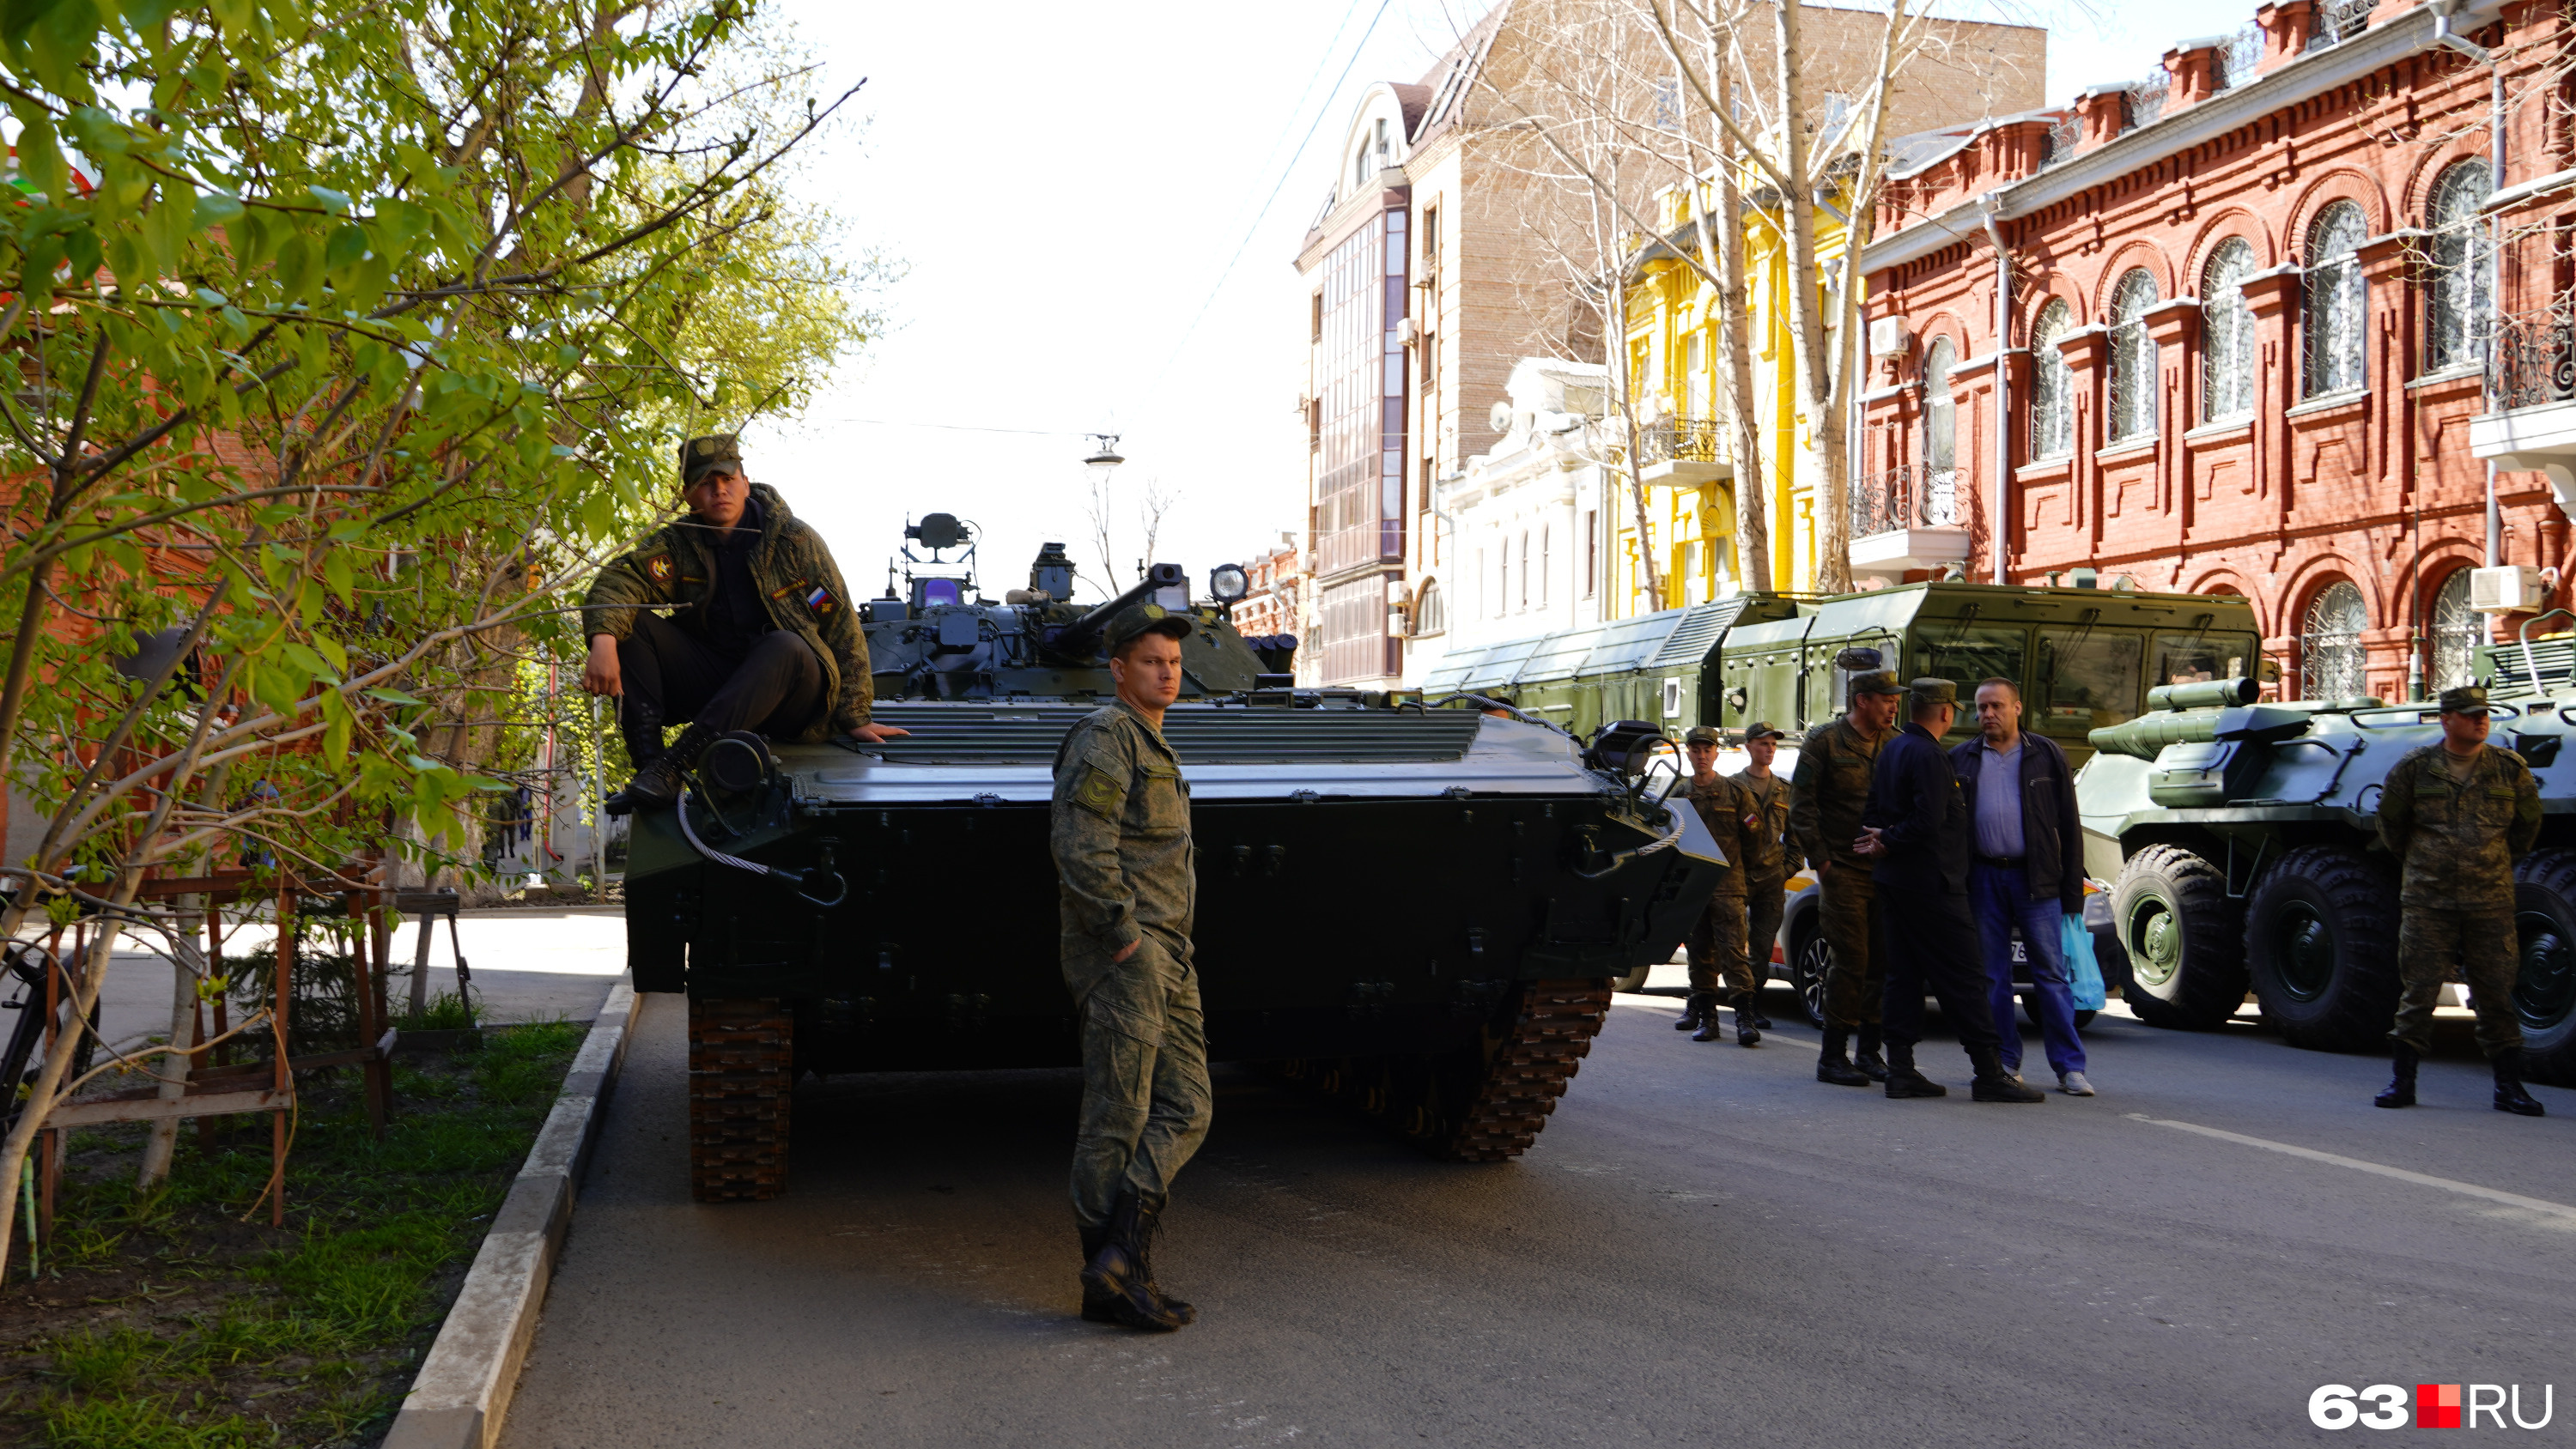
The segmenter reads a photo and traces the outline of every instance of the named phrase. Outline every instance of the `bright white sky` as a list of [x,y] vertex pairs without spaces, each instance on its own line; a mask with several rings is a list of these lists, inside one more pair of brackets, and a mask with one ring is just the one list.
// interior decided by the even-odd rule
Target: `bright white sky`
[[[1295,404],[1307,311],[1292,259],[1329,186],[1353,101],[1372,80],[1418,80],[1472,15],[1435,0],[1276,0],[1244,6],[1146,0],[1077,6],[1004,0],[977,6],[890,6],[785,0],[785,10],[828,63],[827,91],[869,78],[858,102],[871,121],[833,144],[810,170],[864,241],[907,263],[908,275],[879,300],[893,324],[796,426],[757,428],[746,440],[749,470],[826,533],[855,592],[876,595],[906,518],[944,509],[987,528],[980,578],[993,595],[1020,585],[1040,541],[1065,540],[1088,577],[1098,573],[1086,512],[1088,431],[1122,433],[1120,583],[1142,545],[1132,501],[1150,479],[1176,496],[1155,553],[1203,581],[1210,566],[1253,556],[1303,520],[1304,431]],[[2038,0],[2008,16],[2050,26],[2049,100],[2062,104],[2079,86],[2145,74],[2173,42],[2250,23],[2254,0],[2170,0],[2150,6]],[[1041,436],[956,429],[1031,429]]]

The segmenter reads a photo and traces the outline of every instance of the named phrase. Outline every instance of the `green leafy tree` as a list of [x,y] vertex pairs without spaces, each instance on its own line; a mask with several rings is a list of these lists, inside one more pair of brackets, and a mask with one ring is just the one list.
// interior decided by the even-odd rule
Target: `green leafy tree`
[[[50,812],[40,847],[16,862],[0,935],[86,909],[147,933],[172,924],[135,900],[150,867],[261,862],[319,881],[345,880],[399,829],[433,862],[462,858],[521,658],[564,632],[563,595],[667,503],[671,420],[742,394],[722,374],[762,349],[764,317],[788,317],[764,390],[783,402],[869,324],[846,298],[759,307],[760,258],[799,244],[767,178],[841,103],[778,105],[810,72],[766,64],[748,3],[688,7],[257,0],[16,0],[0,10],[0,96],[16,120],[20,202],[0,210],[0,353],[17,372],[0,394],[8,532],[0,541],[0,771]],[[11,1182],[65,1079],[70,1052],[54,1052],[0,1155],[0,1182]],[[98,932],[89,960],[70,963],[66,1026],[87,1013],[114,932]],[[0,1246],[17,1198],[0,1194]]]

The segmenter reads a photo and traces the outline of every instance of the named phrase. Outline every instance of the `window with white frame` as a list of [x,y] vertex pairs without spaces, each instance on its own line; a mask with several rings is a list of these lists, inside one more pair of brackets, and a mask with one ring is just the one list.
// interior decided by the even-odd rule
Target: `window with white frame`
[[2202,414],[2204,422],[2218,422],[2248,416],[2252,413],[2254,332],[2250,310],[2243,292],[2243,280],[2254,271],[2254,250],[2243,238],[2229,237],[2214,249],[2202,273]]
[[2437,692],[2474,682],[2475,650],[2487,640],[2486,617],[2471,609],[2471,569],[2459,568],[2446,579],[2434,597],[2431,623],[2432,651],[2430,687]]
[[1434,580],[1426,579],[1417,593],[1413,631],[1416,636],[1438,635],[1445,632],[1446,626],[1445,596]]
[[2432,273],[2427,291],[2427,371],[2436,371],[2478,364],[2493,310],[2493,252],[2491,234],[2479,212],[2493,190],[2490,166],[2483,160],[2455,163],[2436,180],[2426,224],[2434,233],[2431,249]]
[[2071,311],[2063,300],[2051,300],[2042,310],[2031,334],[2032,378],[2030,413],[2030,450],[2034,461],[2066,457],[2072,452],[2072,379],[2070,367],[2058,344],[2068,329]]
[[1949,375],[1955,363],[1955,347],[1945,336],[1935,340],[1927,352],[1923,373],[1924,403],[1926,430],[1924,451],[1926,468],[1934,473],[1955,469],[1957,416]]
[[2358,587],[2347,581],[2336,581],[2319,592],[2309,604],[2301,622],[2301,698],[2331,701],[2362,695],[2365,689],[2363,633],[2368,627],[2367,605]]
[[2306,392],[2310,397],[2354,390],[2363,387],[2365,351],[2365,285],[2356,253],[2366,238],[2366,223],[2359,206],[2345,200],[2326,206],[2309,228],[2305,278]]
[[2134,269],[2123,275],[2115,289],[2111,314],[2110,436],[2114,442],[2151,437],[2156,429],[2156,376],[2158,349],[2148,331],[2145,313],[2160,299],[2154,278],[2144,269]]

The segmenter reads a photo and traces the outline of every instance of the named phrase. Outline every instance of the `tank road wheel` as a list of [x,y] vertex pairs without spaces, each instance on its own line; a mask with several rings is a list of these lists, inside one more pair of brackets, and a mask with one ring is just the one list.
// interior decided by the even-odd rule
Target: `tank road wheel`
[[1472,1078],[1462,1082],[1458,1110],[1448,1119],[1448,1134],[1428,1144],[1438,1155],[1457,1161],[1502,1161],[1518,1155],[1532,1144],[1604,1023],[1611,999],[1607,984],[1597,978],[1534,982],[1524,989],[1514,1016],[1487,1031]]
[[1789,959],[1791,983],[1797,992],[1803,1012],[1811,1025],[1821,1028],[1827,1025],[1824,1010],[1826,986],[1832,963],[1831,947],[1811,917],[1793,933]]
[[1643,964],[1624,975],[1611,978],[1611,989],[1616,992],[1635,993],[1644,990],[1652,968],[1652,964]]
[[782,1193],[786,1174],[792,1082],[792,1017],[779,999],[692,999],[689,1004],[690,1167],[693,1199],[703,1202],[765,1200]]
[[2552,849],[2528,854],[2516,867],[2517,929],[2521,947],[2514,1000],[2523,1033],[2526,1073],[2531,1079],[2563,1086],[2576,1086],[2576,850]]
[[2396,963],[2398,919],[2394,881],[2355,850],[2341,846],[2311,846],[2294,849],[2264,875],[2247,908],[2245,946],[2252,987],[2264,1013],[2291,1045],[2315,1050],[2360,1051],[2382,1047],[2400,995]]
[[2114,887],[2114,919],[2132,974],[2123,995],[2134,1015],[2151,1025],[2172,1029],[2212,1030],[2225,1021],[2243,1001],[2248,982],[2242,952],[2242,908],[2228,897],[2220,872],[2201,856],[2177,846],[2157,845],[2144,848],[2126,862]]

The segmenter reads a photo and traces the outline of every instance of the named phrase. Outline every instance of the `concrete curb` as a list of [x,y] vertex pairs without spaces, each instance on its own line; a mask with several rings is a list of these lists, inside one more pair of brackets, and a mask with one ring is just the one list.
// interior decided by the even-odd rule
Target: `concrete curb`
[[468,1276],[385,1439],[381,1449],[490,1449],[498,1443],[510,1398],[538,1322],[539,1310],[572,1216],[577,1188],[619,1071],[641,998],[622,981],[613,989],[567,1075],[562,1091],[469,1269]]

